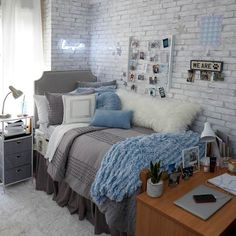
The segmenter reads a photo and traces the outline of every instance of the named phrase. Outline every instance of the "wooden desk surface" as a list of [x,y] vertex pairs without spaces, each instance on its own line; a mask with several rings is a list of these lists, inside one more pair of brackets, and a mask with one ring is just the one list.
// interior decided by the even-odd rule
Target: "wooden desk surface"
[[[220,235],[231,223],[235,221],[236,217],[236,197],[234,196],[229,202],[206,221],[203,220],[195,216],[181,208],[172,203],[192,189],[201,184],[204,184],[208,179],[226,172],[226,171],[222,169],[214,173],[207,173],[201,172],[195,173],[193,177],[188,180],[181,180],[180,184],[175,187],[168,187],[166,182],[163,195],[159,198],[151,198],[145,193],[140,194],[137,198],[138,201],[143,202],[147,206],[153,209],[162,215],[181,225],[191,231],[201,235]],[[215,187],[217,190],[225,192],[219,188]]]

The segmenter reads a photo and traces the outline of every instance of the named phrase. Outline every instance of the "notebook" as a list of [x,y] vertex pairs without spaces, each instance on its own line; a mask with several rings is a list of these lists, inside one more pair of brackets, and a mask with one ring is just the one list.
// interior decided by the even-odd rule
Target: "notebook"
[[[232,198],[230,195],[223,193],[211,188],[204,185],[199,185],[199,186],[195,188],[180,198],[175,201],[174,204],[199,217],[204,220],[206,220],[222,207]],[[198,195],[201,194],[213,194],[216,199],[216,202],[204,203],[196,203],[193,198],[193,195]]]
[[234,176],[230,175],[226,173],[221,175],[220,175],[211,179],[208,179],[208,182],[217,186],[231,193],[232,194],[236,195],[236,176]]

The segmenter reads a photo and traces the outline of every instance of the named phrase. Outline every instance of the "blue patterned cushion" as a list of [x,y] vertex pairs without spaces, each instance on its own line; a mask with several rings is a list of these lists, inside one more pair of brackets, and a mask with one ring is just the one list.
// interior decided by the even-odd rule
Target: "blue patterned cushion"
[[112,110],[120,110],[121,108],[121,102],[119,97],[116,93],[112,92],[104,92],[106,93],[102,93],[98,95],[97,94],[96,103],[96,107],[97,109]]
[[103,127],[120,128],[127,129],[131,128],[131,123],[133,111],[128,111],[110,110],[101,110],[97,109],[91,123],[92,126],[99,126]]

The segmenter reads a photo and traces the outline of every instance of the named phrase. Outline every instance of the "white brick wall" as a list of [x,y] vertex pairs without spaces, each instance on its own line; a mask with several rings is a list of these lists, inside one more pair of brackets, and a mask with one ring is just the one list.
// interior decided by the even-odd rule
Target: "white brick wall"
[[[176,34],[176,38],[174,55],[173,80],[172,88],[168,96],[178,99],[199,103],[203,106],[203,111],[194,124],[194,130],[202,131],[204,121],[209,121],[214,129],[218,129],[229,134],[232,142],[232,147],[236,154],[236,49],[236,0],[230,0],[223,1],[219,0],[155,0],[91,0],[91,8],[90,12],[91,20],[91,41],[90,62],[92,71],[103,80],[120,79],[123,71],[127,71],[128,49],[128,37],[133,35],[143,39],[147,39],[169,34]],[[213,82],[197,81],[192,84],[186,83],[187,72],[189,65],[191,59],[219,60],[224,61],[224,66],[225,82]],[[211,14],[220,14],[224,15],[222,37],[222,44],[217,48],[210,50],[210,56],[206,56],[206,49],[199,45],[199,36],[200,28],[199,23],[201,16]],[[122,56],[112,55],[113,50],[118,41],[122,48]]]
[[45,70],[51,70],[51,0],[43,0],[41,3],[42,8],[42,12],[43,32],[43,40],[44,58]]
[[[85,0],[43,0],[42,6],[43,8],[43,15],[44,37],[44,44],[45,60],[47,68],[53,70],[65,70],[88,69],[89,67],[88,62],[89,58],[90,40],[90,34],[89,32],[91,23],[90,20],[89,7],[90,7],[89,3]],[[63,50],[61,47],[61,40],[70,40],[77,42],[85,44],[85,48],[73,51],[74,50]]]
[[[128,40],[129,36],[134,36],[147,40],[164,35],[171,34],[176,34],[174,57],[172,88],[167,96],[177,99],[200,103],[203,108],[202,114],[198,117],[193,126],[195,130],[201,131],[205,121],[211,122],[214,129],[218,129],[230,135],[232,147],[236,153],[236,43],[236,0],[124,0],[70,0],[66,1],[58,0],[43,0],[51,3],[51,30],[52,34],[51,63],[52,70],[79,69],[84,69],[91,68],[92,72],[102,80],[121,79],[123,71],[127,72],[128,52]],[[219,60],[224,61],[224,66],[225,82],[213,82],[197,81],[192,84],[186,83],[187,72],[189,65],[191,59]],[[210,49],[210,56],[207,56],[206,49],[199,45],[200,21],[201,17],[210,14],[223,14],[222,44],[218,48]],[[86,43],[86,49],[74,53],[62,51],[58,45],[60,39],[68,39],[79,39]],[[118,56],[115,52],[117,43],[119,43],[122,49],[122,55]],[[142,87],[138,91],[143,92]]]

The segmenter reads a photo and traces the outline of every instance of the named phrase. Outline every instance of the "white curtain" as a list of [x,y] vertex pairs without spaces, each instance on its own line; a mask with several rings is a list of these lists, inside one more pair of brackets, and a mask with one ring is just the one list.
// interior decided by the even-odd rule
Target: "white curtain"
[[[41,8],[40,0],[2,0],[2,78],[1,101],[9,90],[7,86],[12,85],[23,92],[25,96],[25,100],[24,113],[32,114],[33,108],[33,81],[39,79],[43,70],[43,56],[42,33]],[[5,109],[5,113],[7,112],[13,114],[20,114],[24,97],[23,96],[16,100],[11,95],[6,102]]]

